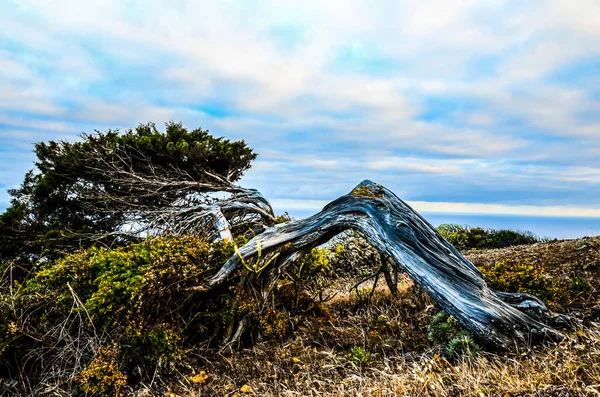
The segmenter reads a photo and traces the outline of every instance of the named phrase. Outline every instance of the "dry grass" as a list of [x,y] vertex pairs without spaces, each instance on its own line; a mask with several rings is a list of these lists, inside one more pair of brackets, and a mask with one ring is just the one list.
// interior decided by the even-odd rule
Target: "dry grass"
[[[337,279],[326,294],[337,292],[333,299],[304,314],[290,317],[292,334],[279,341],[262,341],[249,348],[221,352],[199,348],[185,352],[193,364],[185,368],[174,368],[174,373],[169,377],[156,373],[148,383],[123,387],[118,395],[154,396],[477,396],[600,396],[600,329],[589,314],[586,327],[571,335],[571,339],[551,346],[538,346],[533,349],[501,355],[485,352],[474,357],[466,356],[450,361],[443,357],[443,347],[427,340],[428,326],[439,309],[430,298],[416,289],[408,277],[402,277],[397,298],[391,296],[382,279],[370,300],[372,281],[351,292],[357,279]],[[598,303],[600,252],[600,238],[596,238],[470,253],[467,257],[479,266],[492,266],[498,261],[523,262],[543,265],[551,277],[567,282],[574,273],[590,281],[591,289],[566,301],[574,312],[592,313]],[[71,395],[65,390],[45,390],[45,395]],[[57,362],[57,372],[65,367]],[[0,397],[4,385],[0,378]]]
[[[557,291],[546,298],[553,296],[552,301],[545,300],[550,308],[557,311],[597,321],[600,317],[600,237],[586,237],[581,239],[557,241],[489,250],[466,251],[465,256],[485,273],[499,262],[505,263],[508,269],[513,269],[520,265],[527,265],[540,272],[544,278],[548,279]],[[582,284],[577,285],[577,281],[585,283],[585,289]]]
[[[427,325],[436,310],[426,296],[415,297],[409,281],[405,281],[398,298],[393,298],[383,289],[377,289],[372,303],[355,294],[342,294],[324,310],[324,315],[313,319],[306,318],[299,324],[293,338],[281,344],[263,342],[250,349],[199,358],[200,365],[190,374],[182,375],[166,389],[175,395],[208,396],[242,396],[246,395],[269,396],[560,396],[600,395],[600,329],[592,327],[573,334],[572,339],[553,346],[542,346],[531,350],[503,355],[483,353],[475,357],[466,356],[452,362],[444,358],[440,348],[425,339]],[[358,346],[367,355],[358,357],[352,351]],[[148,389],[141,389],[136,394],[152,395]]]
[[349,360],[343,355],[330,350],[315,350],[304,347],[295,349],[259,347],[227,359],[231,375],[208,372],[207,384],[199,387],[190,386],[183,392],[199,395],[233,395],[240,392],[244,385],[249,386],[250,394],[266,396],[419,396],[496,395],[526,396],[597,395],[600,391],[600,334],[596,331],[589,331],[580,345],[563,344],[524,356],[502,357],[487,354],[453,364],[429,351],[416,357],[406,356],[380,357],[374,365],[361,366]]

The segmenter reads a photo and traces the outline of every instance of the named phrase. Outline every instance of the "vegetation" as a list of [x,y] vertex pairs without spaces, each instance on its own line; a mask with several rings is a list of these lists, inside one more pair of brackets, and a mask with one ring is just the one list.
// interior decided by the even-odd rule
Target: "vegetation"
[[[307,312],[323,303],[323,275],[333,253],[324,248],[316,248],[291,268],[281,283],[277,301],[267,305],[254,297],[251,289],[238,282],[223,286],[217,294],[199,297],[193,287],[203,283],[247,238],[241,235],[235,242],[221,241],[210,244],[203,237],[189,236],[152,238],[120,248],[109,250],[99,247],[83,249],[59,259],[41,264],[23,281],[10,279],[11,266],[7,266],[0,294],[0,313],[3,319],[0,330],[0,376],[15,379],[19,373],[28,375],[28,380],[59,385],[65,392],[114,393],[134,380],[147,382],[157,375],[173,374],[197,364],[196,354],[221,346],[231,335],[235,324],[243,320],[255,324],[243,340],[283,340],[291,327],[290,313]],[[264,270],[249,267],[249,274]]]
[[455,358],[464,354],[476,355],[479,352],[480,348],[475,342],[472,335],[467,331],[463,329],[455,318],[442,311],[435,315],[429,327],[429,337],[432,341],[440,343],[445,345],[445,353],[448,358]]
[[[503,394],[519,395],[547,390],[566,390],[574,395],[592,392],[600,377],[596,369],[600,362],[600,334],[592,328],[579,330],[572,341],[531,351],[525,356],[514,352],[505,357],[483,351],[453,317],[438,311],[426,295],[417,293],[409,278],[401,274],[396,297],[380,283],[371,294],[351,289],[360,275],[338,277],[326,269],[343,264],[351,257],[340,242],[333,250],[318,247],[300,263],[296,263],[279,285],[270,305],[254,301],[251,292],[237,284],[223,286],[216,298],[208,300],[192,288],[213,272],[236,250],[232,242],[209,243],[200,237],[154,238],[112,250],[92,247],[43,264],[23,282],[10,281],[10,265],[4,275],[0,296],[0,347],[2,388],[38,395],[49,383],[66,395],[85,393],[92,395],[117,394],[127,395],[140,387],[149,387],[156,392],[172,389],[177,393],[222,394],[244,389],[269,396],[291,391],[303,394],[318,393],[336,395],[336,383],[348,394],[376,395],[394,392],[407,395]],[[574,271],[584,262],[600,263],[600,251],[594,249],[600,240],[590,239],[555,250],[575,259],[561,264],[564,272]],[[241,317],[254,324],[241,342],[252,350],[234,350],[223,356],[218,353]],[[589,317],[600,298],[596,289],[589,287],[590,299],[566,301],[565,310],[595,322],[600,317]],[[512,252],[492,250],[487,255],[504,264]],[[590,285],[597,285],[596,273],[588,272],[579,276]],[[522,291],[539,286],[534,279],[522,279]],[[556,243],[547,243],[543,250],[553,252]],[[536,255],[535,251],[523,249],[522,255]],[[474,260],[485,257],[478,251]],[[542,369],[547,364],[554,374]],[[381,371],[394,374],[384,378]],[[366,284],[371,291],[372,277]],[[369,265],[376,271],[378,263]]]
[[153,123],[141,124],[136,128],[122,132],[112,131],[83,135],[80,142],[53,141],[35,144],[36,170],[28,172],[21,187],[8,191],[12,197],[11,206],[0,217],[0,234],[5,237],[0,242],[0,259],[24,262],[34,262],[43,258],[55,258],[79,248],[99,244],[107,246],[124,245],[146,234],[177,227],[176,231],[187,232],[191,221],[196,227],[203,224],[198,210],[205,210],[204,205],[216,202],[209,194],[215,191],[239,191],[233,185],[250,166],[256,155],[243,141],[232,141],[214,137],[205,130],[199,129],[188,131],[180,123],[167,123],[165,132],[159,132]]
[[203,306],[218,303],[191,299],[185,288],[194,285],[205,272],[210,271],[211,252],[206,242],[193,236],[179,239],[150,239],[141,243],[113,250],[94,247],[42,265],[24,284],[13,283],[12,295],[2,295],[3,310],[13,327],[0,335],[0,350],[3,360],[1,371],[14,377],[20,371],[45,381],[64,382],[64,372],[72,373],[81,383],[82,391],[93,392],[105,392],[122,387],[135,367],[145,378],[159,369],[169,369],[169,365],[185,362],[186,350],[193,339],[203,341],[206,328],[216,321],[200,317],[206,310]]
[[274,396],[296,395],[309,396],[428,396],[432,397],[475,396],[594,396],[598,393],[600,337],[597,331],[590,330],[573,342],[566,342],[540,350],[511,355],[507,357],[483,352],[474,357],[467,355],[457,360],[447,360],[437,349],[408,353],[397,346],[361,365],[351,358],[335,344],[322,345],[308,344],[312,335],[302,335],[285,345],[257,345],[246,351],[235,352],[225,363],[215,362],[208,372],[210,380],[201,385],[189,383],[170,389],[178,395],[243,395],[242,388],[247,385],[254,394],[249,395]]
[[[275,217],[267,202],[257,192],[234,185],[256,156],[244,143],[215,138],[200,129],[188,131],[179,124],[169,123],[162,134],[151,123],[122,133],[112,131],[83,136],[81,143],[53,142],[36,145],[38,171],[28,173],[22,186],[12,192],[12,204],[0,218],[0,231],[7,237],[0,242],[0,395],[411,395],[415,396],[494,395],[580,395],[600,393],[600,332],[595,324],[600,318],[600,238],[545,243],[528,233],[444,225],[439,230],[483,272],[490,287],[509,292],[529,292],[545,300],[550,308],[583,320],[566,341],[501,353],[481,349],[477,340],[415,284],[357,232],[345,232],[324,245],[313,244],[296,256],[266,250],[258,234],[268,225],[290,221],[288,216]],[[205,287],[230,259],[240,258],[241,266],[223,282],[208,291]],[[378,189],[356,190],[357,197],[378,196]],[[214,230],[220,216],[224,215],[226,229]],[[243,254],[253,244],[254,257]],[[123,228],[135,222],[135,233]],[[212,194],[217,191],[231,197]]]
[[544,240],[529,232],[525,232],[502,229],[498,230],[492,229],[485,229],[478,227],[463,226],[455,224],[441,224],[437,229],[444,238],[459,250],[483,249],[496,248],[503,248],[518,245],[533,244]]
[[600,284],[600,261],[598,256],[600,252],[600,241],[596,238],[584,238],[577,240],[568,240],[530,246],[520,246],[491,251],[470,252],[465,255],[485,274],[487,283],[493,288],[505,291],[530,293],[542,298],[549,308],[558,312],[577,311],[582,318],[594,318],[594,307],[599,306],[598,295]]

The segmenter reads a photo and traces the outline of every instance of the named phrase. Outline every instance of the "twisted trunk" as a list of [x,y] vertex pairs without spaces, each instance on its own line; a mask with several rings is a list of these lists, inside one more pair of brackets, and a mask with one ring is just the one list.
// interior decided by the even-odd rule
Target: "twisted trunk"
[[223,282],[242,265],[240,257],[247,259],[258,256],[257,241],[262,245],[262,257],[265,261],[278,252],[279,256],[273,264],[272,275],[281,274],[281,267],[290,262],[284,258],[294,257],[326,242],[344,230],[353,229],[362,233],[374,247],[389,258],[397,268],[403,270],[420,286],[447,312],[455,317],[483,343],[494,347],[507,349],[521,343],[540,338],[560,339],[563,335],[548,325],[549,313],[544,304],[536,297],[526,294],[512,294],[495,291],[486,286],[482,273],[457,250],[451,245],[420,215],[386,188],[367,180],[358,185],[352,192],[330,203],[320,212],[310,217],[273,226],[256,236],[240,249],[240,255],[232,256],[204,288],[212,288]]

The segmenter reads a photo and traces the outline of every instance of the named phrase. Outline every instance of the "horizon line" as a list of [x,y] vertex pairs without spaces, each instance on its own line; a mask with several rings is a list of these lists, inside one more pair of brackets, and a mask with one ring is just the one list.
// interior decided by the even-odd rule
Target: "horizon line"
[[[439,202],[417,201],[408,201],[402,200],[419,213],[459,214],[478,215],[511,215],[553,217],[600,218],[600,208],[560,206],[509,205],[501,204],[469,203],[459,202]],[[270,200],[273,208],[283,212],[289,210],[311,210],[316,213],[333,200],[291,199],[280,198]]]

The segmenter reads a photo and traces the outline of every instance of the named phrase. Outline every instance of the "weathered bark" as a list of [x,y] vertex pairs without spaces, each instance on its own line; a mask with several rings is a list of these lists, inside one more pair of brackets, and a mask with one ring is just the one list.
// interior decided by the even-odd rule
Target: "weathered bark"
[[72,187],[79,198],[79,205],[92,213],[109,215],[122,221],[117,230],[107,233],[89,235],[78,232],[79,237],[101,240],[109,235],[136,238],[150,234],[155,235],[166,233],[177,235],[192,233],[206,235],[212,239],[232,239],[232,229],[263,227],[274,222],[275,218],[271,205],[258,190],[244,188],[233,183],[239,170],[233,168],[226,177],[206,169],[196,170],[193,177],[188,171],[172,166],[155,166],[149,153],[127,146],[110,148],[110,157],[103,151],[96,151],[86,160],[92,163],[84,168],[97,179],[93,184],[86,180],[76,184]]
[[232,241],[232,225],[238,228],[245,227],[261,226],[260,230],[264,230],[264,225],[273,223],[275,218],[272,208],[267,200],[257,191],[253,189],[245,189],[236,186],[237,191],[230,197],[218,200],[209,204],[198,204],[187,207],[169,207],[152,212],[139,212],[149,221],[145,228],[180,235],[192,232],[207,235],[216,239],[227,239]]
[[[487,287],[482,273],[441,236],[426,220],[386,188],[367,180],[358,185],[352,192],[330,203],[320,212],[310,217],[273,226],[256,236],[240,249],[240,254],[245,260],[257,256],[257,240],[262,244],[262,259],[267,260],[278,252],[280,256],[269,266],[274,266],[272,274],[281,274],[280,266],[286,266],[290,261],[285,259],[294,257],[326,242],[344,230],[353,229],[361,232],[380,253],[390,258],[397,268],[402,269],[438,303],[440,307],[455,317],[484,344],[507,349],[521,343],[540,338],[562,338],[562,334],[546,324],[548,310],[540,300],[528,294],[511,294],[495,291]],[[223,282],[242,265],[239,255],[233,255],[204,288],[212,288]]]

